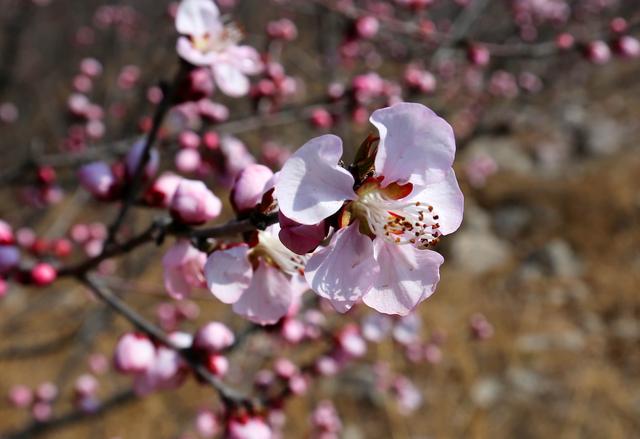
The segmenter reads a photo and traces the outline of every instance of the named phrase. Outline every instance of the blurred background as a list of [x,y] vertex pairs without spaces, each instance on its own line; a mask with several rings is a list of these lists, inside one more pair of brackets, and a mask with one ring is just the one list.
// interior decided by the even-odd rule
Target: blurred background
[[[465,195],[465,217],[462,228],[438,245],[446,259],[437,293],[419,307],[411,344],[389,338],[370,345],[365,360],[356,362],[336,377],[315,379],[306,394],[287,401],[283,438],[314,437],[309,418],[320,400],[331,400],[342,422],[341,438],[549,438],[640,438],[640,163],[640,66],[634,44],[620,37],[639,35],[640,7],[635,0],[514,0],[424,1],[242,0],[221,2],[222,9],[244,29],[246,43],[258,48],[270,65],[245,99],[231,99],[216,91],[209,113],[195,118],[174,110],[166,120],[160,145],[164,168],[175,168],[181,130],[237,136],[257,160],[277,170],[288,153],[319,133],[332,132],[343,137],[348,158],[374,128],[366,120],[373,109],[401,100],[423,102],[452,123],[459,143],[455,168]],[[78,185],[74,174],[80,164],[99,158],[119,158],[147,126],[162,81],[170,81],[178,66],[171,2],[155,0],[124,1],[0,0],[0,217],[22,231],[26,243],[31,231],[46,242],[72,235],[74,226],[87,224],[97,242],[118,207],[94,201]],[[33,412],[0,400],[0,436],[62,438],[161,438],[198,437],[192,422],[198,408],[219,406],[214,392],[192,380],[177,390],[139,398],[130,392],[130,380],[108,369],[115,341],[130,326],[70,279],[45,289],[31,289],[12,282],[0,301],[0,395],[7,395],[19,384],[33,389],[52,381],[60,391],[43,425],[33,424]],[[191,331],[203,322],[217,319],[240,331],[247,324],[205,292],[180,305],[169,300],[162,285],[161,249],[147,245],[103,268],[108,282],[135,309],[164,325]],[[286,346],[265,331],[257,331],[230,358],[229,384],[250,389],[246,379],[282,356],[304,365],[322,346]],[[81,374],[99,372],[101,411],[84,416],[74,408],[73,385]],[[215,170],[193,172],[227,202],[228,186]],[[331,328],[363,320],[370,310],[359,307],[345,316],[326,311]],[[136,209],[126,227],[131,232],[143,229],[156,214],[151,209]],[[88,57],[99,61],[102,72],[90,78],[82,64]],[[77,111],[78,95],[85,96],[94,107]],[[86,246],[69,257],[75,262],[91,251]],[[55,168],[55,183],[41,175],[50,167]],[[362,17],[375,17],[376,27]]]

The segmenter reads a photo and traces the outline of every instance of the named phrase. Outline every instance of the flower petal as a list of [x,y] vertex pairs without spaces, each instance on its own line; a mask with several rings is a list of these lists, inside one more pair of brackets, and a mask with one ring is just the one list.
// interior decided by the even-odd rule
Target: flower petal
[[189,38],[183,36],[178,38],[176,46],[176,50],[179,56],[186,61],[196,66],[210,66],[215,60],[217,55],[213,52],[203,52],[195,48]]
[[389,107],[375,111],[370,118],[371,123],[378,128],[380,135],[380,141],[375,161],[375,167],[377,174],[384,177],[382,187],[394,182],[404,183],[409,182],[421,185],[441,179],[446,171],[452,166],[455,154],[455,138],[451,126],[427,107],[416,103],[400,103]]
[[336,232],[329,246],[314,253],[307,263],[305,270],[305,276],[311,287],[318,295],[329,300],[335,309],[339,312],[346,312],[371,288],[378,269],[377,263],[374,259],[372,240],[358,231],[358,221],[351,225]]
[[177,31],[182,34],[195,35],[199,36],[218,28],[221,29],[222,25],[219,19],[219,10],[213,1],[209,0],[183,0],[179,5],[177,10],[175,23]]
[[380,268],[380,272],[376,277],[372,288],[363,298],[364,303],[382,313],[391,314],[406,315],[434,292],[439,279],[439,267],[445,260],[440,254],[430,250],[419,250],[410,245],[397,245],[381,239],[375,239],[373,244],[376,261]]
[[245,45],[240,46],[231,46],[226,50],[226,54],[235,67],[243,73],[247,75],[255,75],[259,73],[263,70],[263,64],[261,60],[259,52],[255,48]]
[[417,186],[407,200],[413,200],[432,205],[434,209],[434,213],[438,215],[439,231],[444,235],[452,233],[458,229],[462,221],[464,208],[464,197],[460,189],[453,169],[450,169],[445,175],[444,179],[423,187]]
[[206,261],[204,269],[207,285],[212,294],[224,303],[230,304],[236,302],[251,283],[252,275],[252,268],[247,256],[249,250],[247,245],[243,244],[225,250],[221,250],[213,252]]
[[260,259],[258,267],[253,274],[251,283],[239,299],[233,306],[233,311],[242,316],[255,323],[263,325],[274,324],[287,313],[292,301],[292,294],[290,280],[279,270],[267,264],[264,260]]
[[250,83],[246,75],[237,67],[231,63],[223,62],[214,62],[212,68],[214,78],[221,91],[225,94],[232,97],[240,97],[246,95],[249,91]]
[[285,216],[301,224],[310,225],[316,224],[338,211],[341,207],[343,202],[357,197],[353,190],[354,179],[350,173],[338,165],[342,152],[342,142],[339,137],[332,135],[324,135],[310,140],[291,156],[285,163],[278,176],[275,187],[275,195],[278,201],[280,208]]

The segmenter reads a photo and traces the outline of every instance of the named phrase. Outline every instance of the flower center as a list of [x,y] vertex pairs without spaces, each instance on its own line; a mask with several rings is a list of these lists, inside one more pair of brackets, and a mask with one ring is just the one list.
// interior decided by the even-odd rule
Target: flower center
[[277,236],[265,231],[258,231],[258,244],[252,250],[254,255],[263,257],[269,263],[276,266],[285,273],[291,275],[298,273],[302,273],[307,259],[304,256],[298,255],[292,252],[280,242]]
[[439,230],[438,216],[431,205],[418,201],[410,201],[396,200],[384,194],[382,189],[366,190],[353,204],[352,210],[355,217],[368,226],[370,233],[396,244],[410,244],[419,249],[424,249],[439,242],[441,234]]
[[243,38],[243,32],[236,24],[230,23],[222,27],[221,31],[215,35],[208,33],[197,36],[191,36],[192,45],[195,49],[204,54],[211,52],[221,52],[232,46],[237,45]]

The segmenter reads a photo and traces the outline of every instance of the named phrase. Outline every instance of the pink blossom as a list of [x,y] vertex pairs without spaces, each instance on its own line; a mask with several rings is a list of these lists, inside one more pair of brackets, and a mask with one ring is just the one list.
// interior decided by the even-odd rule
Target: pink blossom
[[342,152],[342,142],[337,136],[327,135],[312,139],[295,153],[285,164],[279,174],[275,189],[281,213],[300,224],[314,225],[341,211],[338,219],[341,226],[327,247],[316,251],[307,262],[304,275],[314,291],[331,302],[338,311],[345,312],[361,299],[369,306],[383,313],[405,315],[433,293],[439,280],[439,266],[444,262],[441,255],[426,248],[438,242],[441,236],[454,232],[462,222],[463,198],[452,167],[455,151],[455,140],[450,125],[421,104],[403,103],[373,112],[370,120],[379,130],[380,140],[375,151],[373,176],[356,182],[352,174],[338,165]]
[[184,363],[178,352],[165,346],[161,346],[156,349],[154,357],[149,368],[142,373],[136,375],[134,381],[134,391],[139,395],[146,395],[156,390],[174,388],[179,386],[184,379],[185,375]]
[[74,387],[74,391],[78,396],[83,397],[87,397],[92,396],[96,394],[99,386],[97,379],[91,374],[84,374],[77,378]]
[[204,350],[208,352],[219,352],[231,346],[235,341],[235,337],[232,331],[225,325],[219,322],[210,322],[199,329],[195,335],[194,344],[196,348]]
[[213,252],[209,257],[205,266],[205,274],[210,291],[222,302],[233,305],[233,311],[253,322],[264,325],[273,324],[286,315],[296,298],[306,289],[306,285],[297,283],[304,263],[304,258],[291,252],[277,238],[279,227],[275,225],[258,232],[257,244],[251,248],[245,244]]
[[0,245],[8,245],[14,243],[14,238],[13,231],[11,227],[6,221],[0,220]]
[[222,207],[221,201],[207,188],[203,182],[195,180],[182,179],[179,184],[172,198],[170,205],[171,212],[174,218],[184,223],[192,225],[196,225],[204,223],[215,218],[220,214]]
[[234,419],[229,422],[228,429],[228,435],[229,439],[272,439],[273,435],[271,429],[261,418],[254,417],[247,419]]
[[206,66],[211,68],[215,81],[222,92],[230,96],[239,97],[247,94],[250,86],[247,76],[259,73],[263,67],[258,52],[250,46],[237,45],[244,35],[234,24],[226,25],[222,23],[217,6],[211,0],[183,0],[179,5],[176,15],[176,29],[182,35],[177,41],[177,53],[188,62],[197,66]]
[[[342,423],[331,401],[327,400],[324,401],[320,401],[311,416],[311,422],[314,428],[318,429],[321,433],[333,433],[338,434],[342,429]],[[325,437],[320,435],[319,435],[316,437]]]
[[118,185],[117,177],[113,173],[111,168],[107,163],[99,161],[82,166],[78,173],[79,182],[85,190],[86,190],[99,200],[108,200],[112,198]]
[[185,239],[179,239],[167,252],[162,259],[165,289],[172,298],[180,300],[190,296],[193,288],[205,287],[205,282],[203,270],[206,259],[206,253],[202,252],[191,245],[189,241]]
[[155,348],[152,342],[144,335],[136,333],[129,333],[124,335],[119,339],[115,349],[114,358],[115,367],[122,373],[132,373],[132,374],[144,372],[150,368],[154,360],[155,354]]
[[179,172],[187,174],[192,173],[198,170],[202,163],[202,159],[200,153],[195,149],[183,149],[178,151],[175,157],[175,164],[176,168]]
[[251,164],[243,170],[237,175],[231,194],[231,200],[234,207],[238,212],[244,212],[252,209],[260,203],[264,194],[272,185],[273,173],[270,169],[263,165],[257,164]]
[[9,394],[9,400],[11,404],[17,408],[25,408],[32,404],[34,398],[33,391],[28,387],[24,385],[15,385],[10,389]]

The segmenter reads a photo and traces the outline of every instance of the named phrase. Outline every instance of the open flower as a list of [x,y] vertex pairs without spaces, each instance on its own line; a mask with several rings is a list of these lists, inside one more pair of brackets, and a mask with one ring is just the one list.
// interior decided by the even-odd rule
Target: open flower
[[265,230],[257,232],[257,243],[251,247],[245,243],[223,250],[214,251],[209,257],[204,269],[208,287],[213,294],[224,303],[233,304],[234,312],[256,323],[264,325],[276,323],[279,319],[285,316],[296,300],[307,288],[301,275],[306,258],[295,254],[285,247],[278,239],[279,225],[273,225]]
[[455,153],[455,139],[450,125],[425,106],[413,103],[402,103],[373,112],[370,120],[379,130],[379,143],[375,149],[369,141],[369,148],[354,166],[353,174],[338,165],[342,152],[342,142],[337,136],[327,135],[312,139],[298,150],[284,165],[276,182],[275,192],[282,214],[300,224],[313,225],[336,214],[340,228],[334,235],[329,245],[313,254],[305,267],[305,277],[314,291],[331,302],[338,311],[345,312],[359,300],[382,313],[405,315],[433,293],[439,280],[439,267],[443,262],[443,256],[427,248],[438,242],[441,236],[456,231],[462,221],[463,199],[452,166]]
[[206,254],[191,245],[189,241],[185,239],[180,239],[170,248],[164,256],[162,262],[164,270],[164,281],[165,289],[172,298],[180,300],[190,296],[193,288],[205,287],[205,281],[203,273],[203,269],[206,259]]
[[250,86],[247,75],[254,75],[260,72],[263,67],[258,52],[252,47],[238,44],[243,36],[241,31],[233,24],[223,24],[217,6],[210,0],[183,0],[179,5],[176,16],[176,30],[184,36],[179,37],[177,44],[177,53],[188,62],[197,66],[207,66],[211,68],[216,83],[225,94],[236,97],[246,95]]

